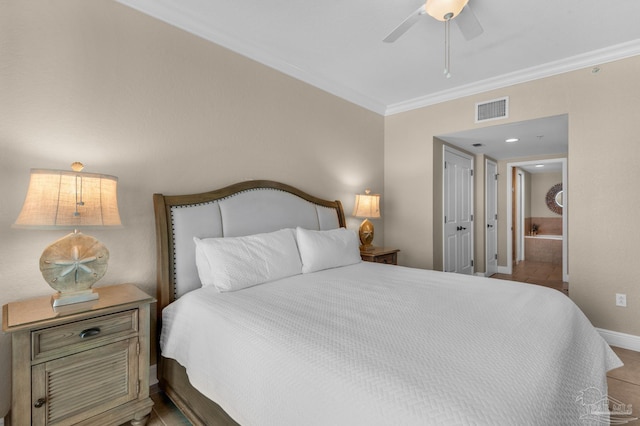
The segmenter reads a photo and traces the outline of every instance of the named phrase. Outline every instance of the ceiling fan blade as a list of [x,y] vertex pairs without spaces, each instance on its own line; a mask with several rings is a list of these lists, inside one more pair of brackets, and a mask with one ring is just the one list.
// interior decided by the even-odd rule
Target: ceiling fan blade
[[470,40],[477,37],[483,33],[483,29],[480,23],[470,7],[468,3],[463,9],[459,15],[452,20],[455,21],[463,35],[466,40]]
[[390,43],[395,41],[402,35],[407,31],[418,21],[420,17],[426,13],[425,5],[424,3],[421,7],[410,15],[399,25],[390,33],[382,40],[385,42]]

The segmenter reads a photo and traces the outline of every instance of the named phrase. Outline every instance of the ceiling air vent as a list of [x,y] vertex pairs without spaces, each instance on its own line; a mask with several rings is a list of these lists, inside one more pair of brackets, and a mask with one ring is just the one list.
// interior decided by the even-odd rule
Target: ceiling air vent
[[507,118],[508,116],[508,97],[503,97],[505,98],[496,99],[484,102],[476,103],[476,118],[475,122],[478,123],[493,120]]

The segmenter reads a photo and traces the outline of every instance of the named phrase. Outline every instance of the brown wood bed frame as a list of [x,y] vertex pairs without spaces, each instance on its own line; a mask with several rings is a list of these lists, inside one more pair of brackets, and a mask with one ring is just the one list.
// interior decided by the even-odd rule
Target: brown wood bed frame
[[[344,212],[340,201],[330,201],[317,198],[286,184],[265,180],[257,180],[243,182],[205,193],[170,196],[159,194],[153,194],[156,229],[157,255],[157,343],[162,329],[162,309],[175,300],[174,275],[174,245],[171,218],[171,209],[175,206],[183,206],[206,203],[222,199],[244,191],[259,189],[274,189],[290,193],[314,204],[336,210],[339,226],[346,227]],[[184,367],[174,360],[162,357],[158,342],[158,380],[160,386],[164,391],[194,425],[238,425],[220,406],[203,395],[190,384]]]

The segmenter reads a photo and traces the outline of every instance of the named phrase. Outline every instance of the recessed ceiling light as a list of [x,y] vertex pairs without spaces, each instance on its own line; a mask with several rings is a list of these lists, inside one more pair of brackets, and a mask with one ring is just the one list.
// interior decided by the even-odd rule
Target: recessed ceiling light
[[518,142],[520,140],[517,138],[509,138],[504,141],[508,143]]
[[540,168],[544,167],[544,164],[539,164],[535,165],[536,168]]

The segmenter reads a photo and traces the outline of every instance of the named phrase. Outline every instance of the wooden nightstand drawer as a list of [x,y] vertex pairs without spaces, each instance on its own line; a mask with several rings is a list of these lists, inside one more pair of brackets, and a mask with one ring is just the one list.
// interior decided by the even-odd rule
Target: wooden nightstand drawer
[[362,260],[364,261],[387,264],[397,265],[397,254],[400,250],[399,249],[379,247],[374,247],[369,250],[361,250],[360,252]]
[[391,253],[384,255],[376,256],[374,261],[377,263],[392,264],[397,264],[397,254],[395,253]]
[[138,331],[138,309],[113,314],[34,331],[31,333],[32,343],[32,360],[42,359],[53,356],[57,356],[88,349],[103,344],[105,340],[113,341],[119,337],[135,336]]

